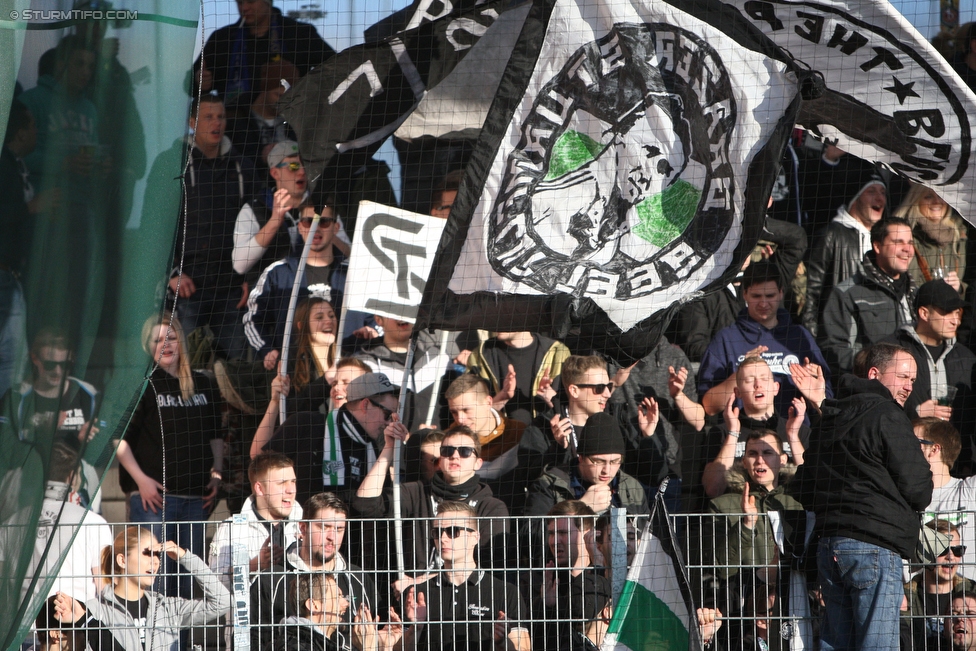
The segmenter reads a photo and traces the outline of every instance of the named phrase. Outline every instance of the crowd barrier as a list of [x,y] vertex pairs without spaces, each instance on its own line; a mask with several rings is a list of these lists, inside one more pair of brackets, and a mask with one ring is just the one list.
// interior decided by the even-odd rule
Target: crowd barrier
[[[140,578],[145,587],[170,595],[182,594],[201,601],[200,610],[220,610],[184,626],[179,644],[208,651],[283,648],[282,627],[267,619],[283,607],[292,616],[299,572],[294,567],[313,558],[328,558],[343,523],[340,557],[345,560],[324,584],[339,640],[351,644],[356,613],[366,603],[381,632],[391,623],[391,606],[402,618],[406,604],[407,579],[414,578],[413,601],[423,592],[428,610],[427,631],[455,639],[463,633],[449,625],[453,617],[433,615],[454,608],[491,625],[504,619],[505,631],[527,631],[535,649],[563,648],[568,636],[584,635],[599,617],[601,587],[581,583],[571,568],[575,565],[595,565],[603,577],[611,606],[617,605],[647,520],[615,508],[598,527],[576,517],[478,519],[477,533],[441,526],[445,557],[466,554],[465,543],[477,549],[478,570],[460,585],[453,584],[450,570],[433,550],[432,520],[402,520],[405,573],[399,574],[392,520],[315,520],[288,522],[270,535],[264,523],[232,518],[224,522],[168,523],[169,539],[219,570],[220,590],[206,585],[215,575],[198,567],[196,581],[174,562],[150,558],[149,537],[140,538],[138,553],[159,564],[157,578]],[[803,548],[804,528],[812,524],[812,516],[796,512],[759,514],[751,534],[742,527],[744,514],[682,514],[669,516],[695,607],[718,608],[723,625],[712,643],[715,649],[758,649],[755,638],[764,634],[777,642],[768,648],[815,648],[821,606],[816,580],[816,550]],[[101,557],[101,541],[116,539],[128,526],[152,527],[141,523],[114,523],[107,525],[41,526],[33,566],[41,568],[28,577],[22,594],[31,594],[36,608],[48,593],[60,590],[90,602],[111,582],[133,578],[115,568],[114,575],[85,565]],[[912,613],[902,613],[907,643],[941,626],[941,620],[916,610],[926,604],[923,595]],[[959,573],[953,584],[964,583],[963,574],[976,577],[976,563],[954,543],[954,553],[939,560]],[[937,572],[905,563],[904,579],[915,581],[922,594]],[[249,561],[268,545],[276,567],[252,572]],[[41,555],[45,548],[51,560],[74,535],[71,550],[60,569]],[[161,628],[136,624],[147,651]],[[673,582],[650,587],[665,602],[676,600]],[[124,625],[95,622],[88,631],[90,648],[100,651],[92,640],[99,623],[117,634]],[[23,646],[41,648],[48,628],[29,634]],[[966,522],[974,513],[944,514],[954,522]],[[644,563],[667,565],[665,557],[644,556]],[[431,638],[429,648],[443,647]],[[653,533],[666,538],[666,530]]]

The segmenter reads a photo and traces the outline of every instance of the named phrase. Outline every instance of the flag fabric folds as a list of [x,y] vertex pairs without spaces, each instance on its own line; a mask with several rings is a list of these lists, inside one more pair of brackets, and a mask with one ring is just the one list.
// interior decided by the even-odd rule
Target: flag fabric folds
[[682,649],[701,650],[702,643],[690,586],[674,531],[670,523],[661,490],[657,491],[650,519],[646,525],[618,603],[614,608],[612,619],[601,646],[601,651],[674,651]]
[[516,43],[450,217],[420,311],[418,326],[449,329],[534,330],[566,337],[572,328],[590,346],[623,361],[640,359],[655,344],[662,317],[679,297],[690,297],[712,284],[725,283],[729,269],[757,239],[774,174],[797,107],[797,80],[786,64],[759,52],[769,48],[759,34],[751,50],[701,20],[667,4],[634,0],[536,0]]
[[278,111],[296,131],[302,157],[310,179],[328,181],[346,177],[362,166],[369,157],[403,122],[425,96],[428,88],[436,85],[453,70],[496,20],[511,5],[511,0],[495,0],[473,7],[471,2],[436,20],[420,22],[419,26],[383,40],[346,49],[311,71],[281,97]]
[[804,100],[797,122],[802,126],[824,136],[845,151],[866,160],[882,163],[902,175],[930,186],[965,217],[971,215],[976,199],[976,187],[972,157],[972,116],[976,115],[976,96],[925,38],[885,0],[828,1],[730,0],[726,2],[776,44],[790,53],[800,65],[822,74],[826,90],[819,98]]

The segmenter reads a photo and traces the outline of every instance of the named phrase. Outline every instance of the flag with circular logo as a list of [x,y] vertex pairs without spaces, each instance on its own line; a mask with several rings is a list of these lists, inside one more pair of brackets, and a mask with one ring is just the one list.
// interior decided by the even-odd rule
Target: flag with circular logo
[[[478,322],[494,330],[521,329],[548,319],[530,313],[563,305],[595,329],[621,334],[638,330],[683,297],[692,296],[726,274],[741,243],[755,241],[785,133],[791,128],[797,90],[796,79],[783,63],[746,48],[703,21],[664,3],[629,1],[538,0],[515,47],[454,208],[429,285],[427,318],[443,327]],[[498,303],[519,296],[521,309],[506,309]]]

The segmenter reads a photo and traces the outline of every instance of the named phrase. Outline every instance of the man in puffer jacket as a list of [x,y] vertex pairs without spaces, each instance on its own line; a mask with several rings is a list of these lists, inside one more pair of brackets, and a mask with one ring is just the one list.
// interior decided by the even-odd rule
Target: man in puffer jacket
[[861,271],[836,287],[831,294],[824,309],[821,333],[823,337],[822,349],[835,377],[853,370],[853,358],[862,349],[878,342],[897,331],[902,326],[914,322],[912,306],[916,289],[911,277],[907,272],[914,253],[911,228],[904,220],[894,218],[877,224],[872,228],[871,235],[873,250],[864,256]]

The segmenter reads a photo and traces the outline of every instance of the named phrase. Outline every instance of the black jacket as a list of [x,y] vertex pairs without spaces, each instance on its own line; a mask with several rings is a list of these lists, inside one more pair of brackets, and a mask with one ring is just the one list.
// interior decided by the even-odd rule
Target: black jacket
[[816,513],[817,529],[822,535],[847,537],[895,551],[905,558],[911,558],[916,545],[920,526],[919,512],[930,503],[933,490],[932,473],[922,453],[910,421],[885,386],[876,380],[867,380],[846,375],[839,380],[838,398],[826,400],[822,406],[822,415],[811,434],[811,445],[804,455],[805,462],[790,485],[790,492],[808,509]]
[[[290,627],[278,627],[284,618],[299,616],[290,606],[294,582],[298,574],[311,571],[299,557],[298,542],[287,549],[284,566],[275,564],[269,571],[260,572],[250,587],[250,628],[251,650],[256,651],[267,648],[274,640],[280,649],[285,634],[291,635],[296,632]],[[345,622],[351,625],[361,603],[365,603],[373,613],[380,610],[372,577],[357,566],[349,563],[338,553],[336,559],[335,575],[342,594],[349,600],[350,605],[345,614]],[[305,651],[308,647],[288,645],[288,649]]]
[[845,280],[861,271],[862,252],[858,231],[835,221],[830,223],[815,236],[806,265],[807,277],[807,295],[801,319],[802,325],[817,337],[824,308],[833,288]]
[[323,633],[309,620],[303,617],[293,616],[281,623],[281,634],[275,636],[274,640],[264,647],[258,647],[266,651],[339,651],[346,648],[334,639],[325,637]]
[[[479,520],[480,541],[479,548],[481,568],[504,567],[504,551],[509,530],[509,512],[505,504],[493,495],[491,488],[485,483],[478,481],[469,494],[463,496],[448,494],[431,482],[415,481],[401,485],[401,513],[405,521],[403,527],[403,545],[407,570],[429,568],[433,546],[430,525],[436,514],[436,506],[445,500],[458,500],[469,504],[476,510]],[[352,499],[351,506],[356,516],[378,520],[390,519],[393,514],[392,489],[388,484],[381,496],[366,498],[357,496]]]
[[[206,158],[199,149],[180,140],[157,157],[148,176],[143,216],[144,224],[170,217],[162,214],[170,209],[179,210],[174,267],[182,261],[184,273],[194,280],[198,288],[227,288],[244,280],[233,269],[232,259],[234,227],[239,210],[254,194],[255,185],[253,161],[240,156],[226,136],[220,146],[220,155],[212,159]],[[183,170],[184,151],[189,158],[182,180],[171,173],[175,170]],[[181,183],[186,192],[180,192]]]
[[0,232],[4,233],[0,245],[0,264],[7,267],[15,273],[24,270],[30,250],[30,241],[32,220],[24,195],[24,181],[17,158],[6,146],[0,145]]
[[[254,36],[247,27],[239,27],[240,21],[216,30],[209,38],[203,48],[202,56],[213,78],[213,88],[232,101],[240,94],[242,104],[249,105],[252,99],[260,90],[260,67],[278,57],[294,64],[300,76],[305,76],[312,68],[332,56],[335,52],[320,36],[313,25],[295,20],[282,14],[279,8],[273,8],[272,23],[268,33],[260,37]],[[199,59],[194,66],[195,71],[199,69]]]

